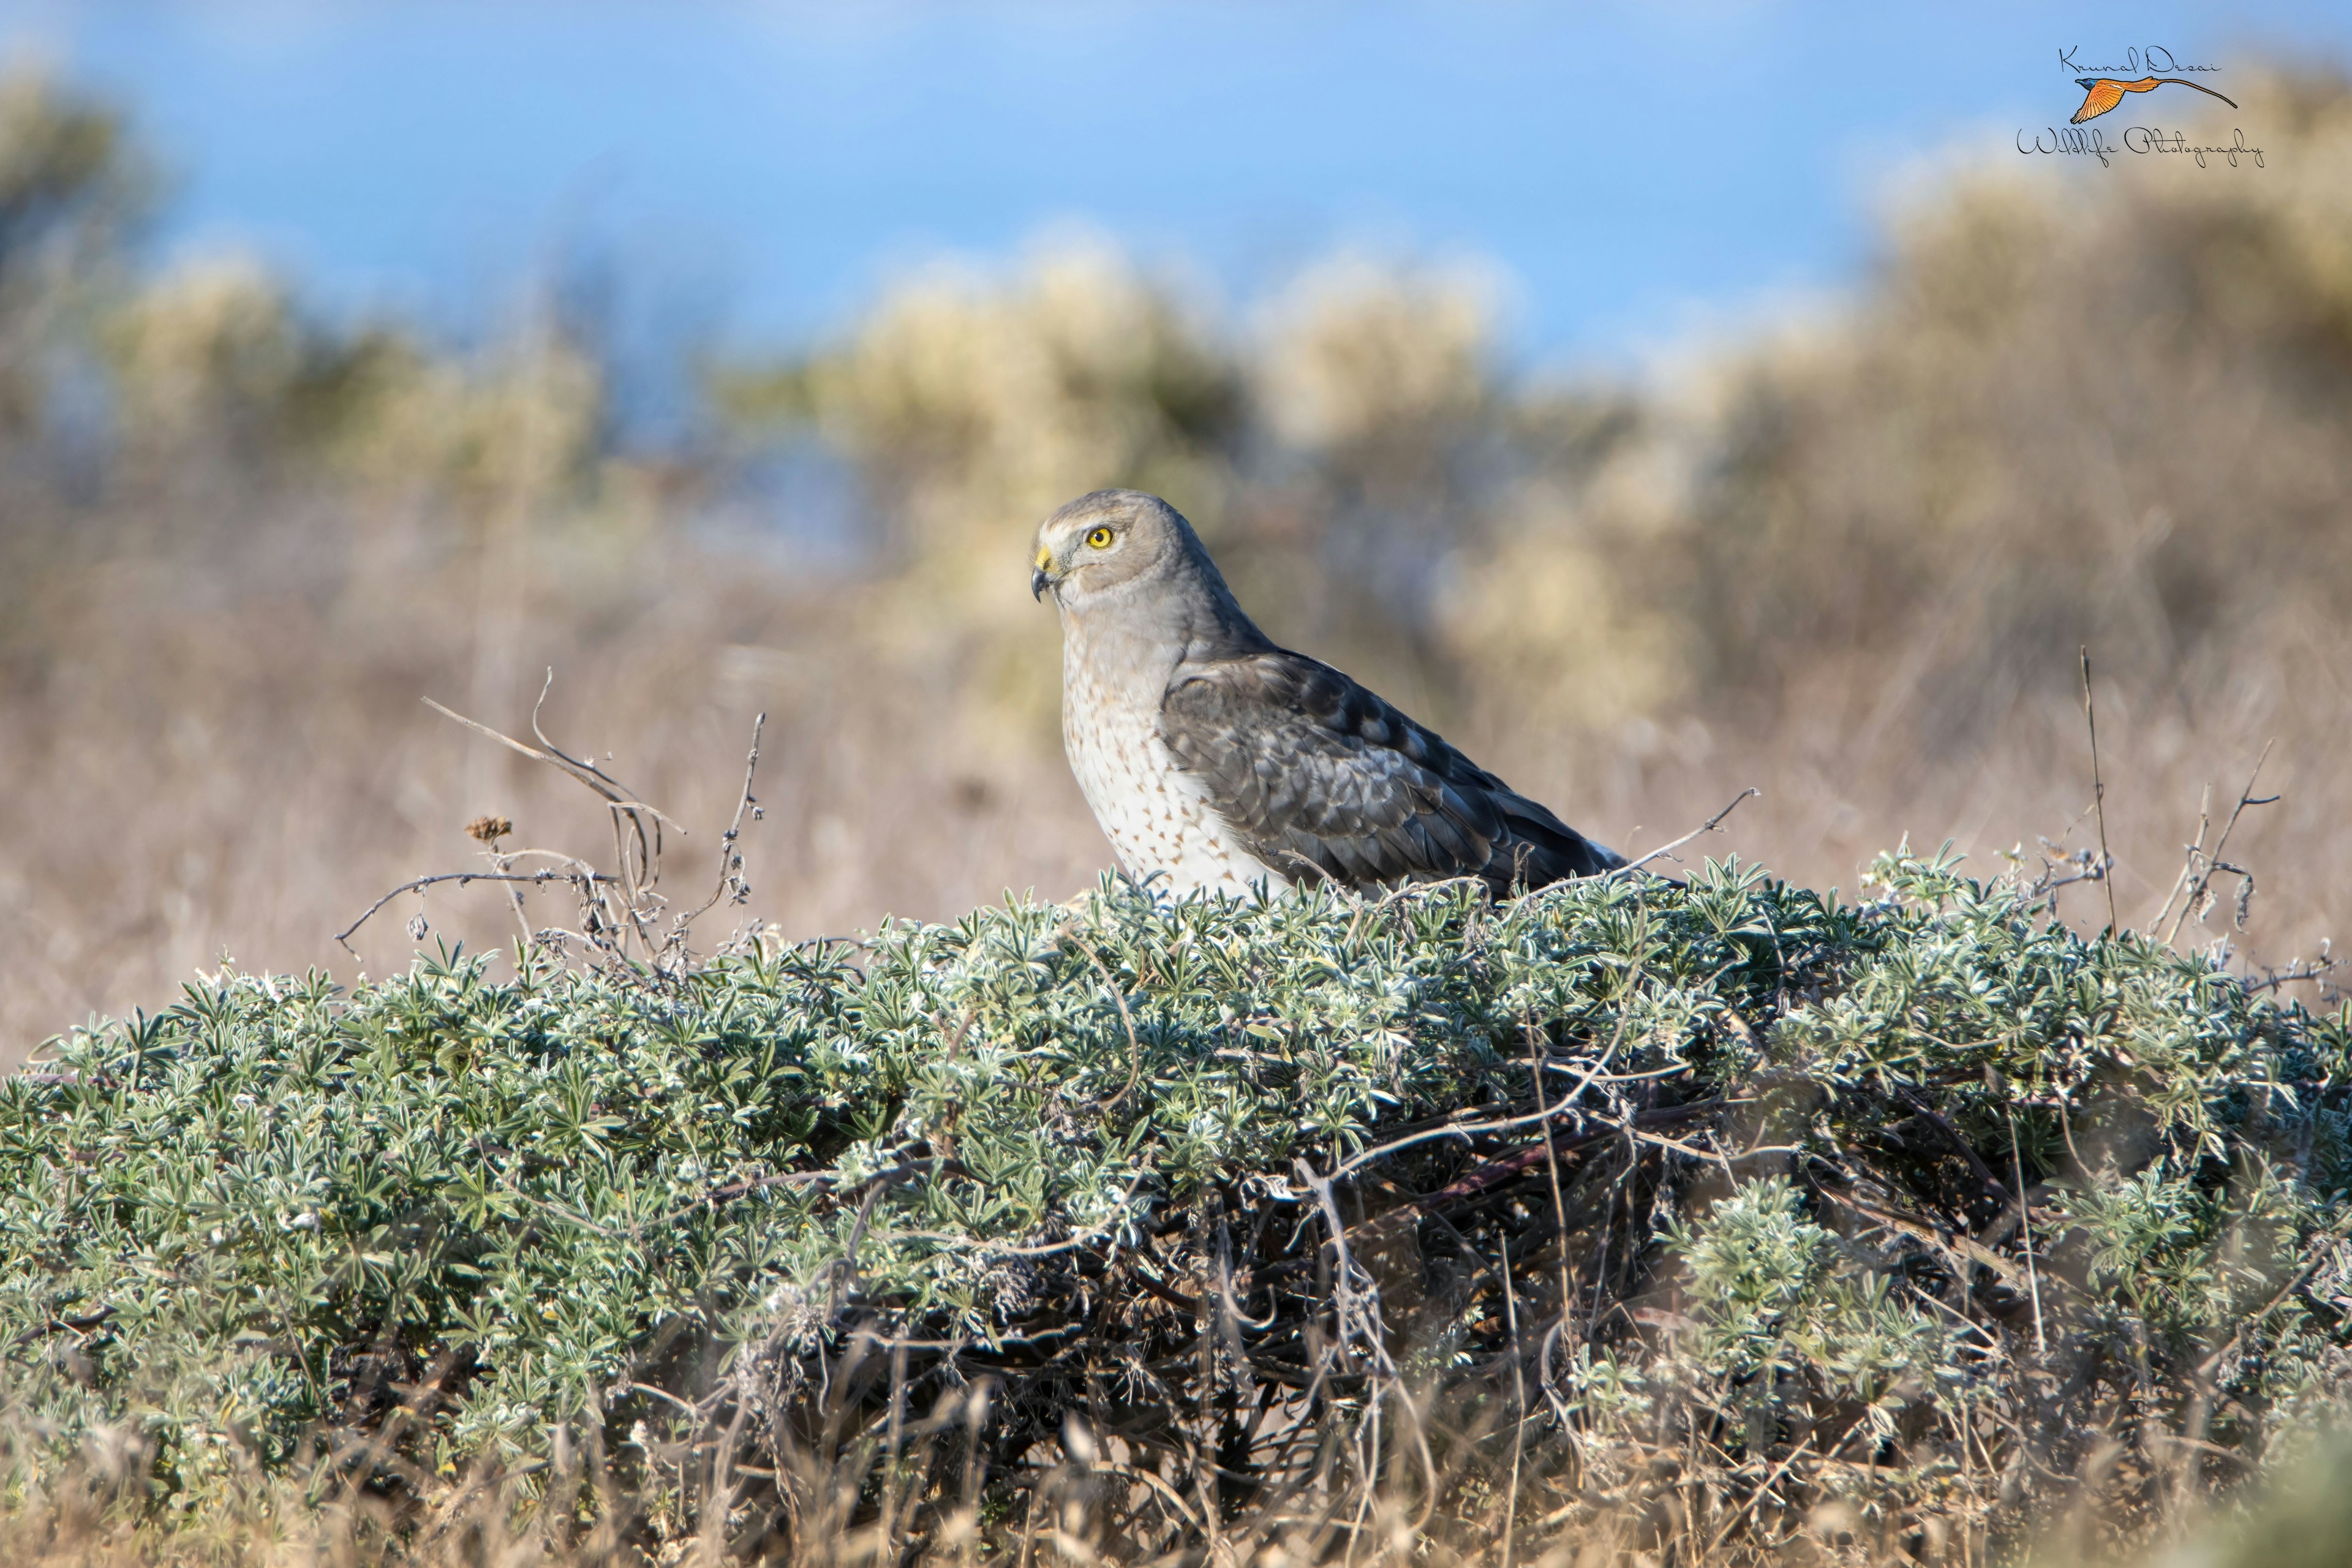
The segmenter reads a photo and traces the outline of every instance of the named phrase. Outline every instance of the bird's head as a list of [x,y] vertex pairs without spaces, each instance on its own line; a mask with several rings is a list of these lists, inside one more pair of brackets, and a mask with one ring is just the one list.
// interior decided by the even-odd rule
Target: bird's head
[[1206,555],[1185,519],[1165,501],[1139,490],[1108,489],[1090,493],[1060,508],[1039,527],[1033,553],[1032,595],[1041,599],[1050,589],[1062,610],[1077,612],[1104,600],[1130,597],[1140,589],[1184,572],[1189,557],[1205,564]]
[[1032,557],[1032,594],[1042,599],[1050,589],[1066,629],[1114,627],[1202,656],[1232,655],[1275,647],[1242,611],[1190,522],[1160,498],[1135,490],[1108,489],[1093,492],[1058,509],[1038,529]]
[[2098,79],[2082,78],[2084,79],[2075,79],[2075,85],[2086,90],[2091,89],[2098,85]]

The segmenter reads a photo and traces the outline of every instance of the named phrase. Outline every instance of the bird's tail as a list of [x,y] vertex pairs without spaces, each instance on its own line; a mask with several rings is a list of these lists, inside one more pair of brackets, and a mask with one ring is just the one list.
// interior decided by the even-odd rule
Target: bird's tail
[[2234,101],[2216,90],[2187,79],[2165,78],[2155,78],[2155,81],[2182,85],[2186,85],[2221,100],[2234,109],[2239,107]]
[[1572,878],[1595,876],[1624,864],[1622,857],[1570,827],[1546,807],[1518,795],[1505,794],[1494,798],[1507,830],[1489,864],[1488,880],[1503,891],[1538,888]]

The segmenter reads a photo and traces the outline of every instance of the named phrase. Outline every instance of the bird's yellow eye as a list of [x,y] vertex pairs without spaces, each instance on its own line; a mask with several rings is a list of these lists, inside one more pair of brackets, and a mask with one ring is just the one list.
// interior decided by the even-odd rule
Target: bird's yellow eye
[[1111,544],[1114,535],[1112,530],[1107,527],[1097,527],[1089,531],[1085,537],[1085,542],[1089,547],[1097,549],[1106,549]]

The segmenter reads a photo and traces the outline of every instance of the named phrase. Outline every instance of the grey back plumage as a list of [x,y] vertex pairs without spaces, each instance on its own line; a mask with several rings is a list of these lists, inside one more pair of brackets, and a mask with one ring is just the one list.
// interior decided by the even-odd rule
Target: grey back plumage
[[1359,888],[1476,875],[1499,893],[1603,871],[1619,858],[1568,826],[1545,807],[1515,793],[1438,736],[1341,672],[1303,655],[1275,647],[1266,652],[1181,665],[1162,702],[1159,734],[1183,766],[1202,778],[1220,815],[1257,858],[1297,881],[1326,878]]
[[[1328,879],[1362,889],[1475,875],[1499,893],[1602,871],[1622,862],[1342,672],[1272,643],[1244,613],[1190,524],[1166,502],[1137,491],[1097,491],[1063,507],[1041,530],[1036,587],[1054,585],[1066,635],[1065,736],[1084,734],[1090,719],[1066,710],[1118,689],[1149,712],[1149,729],[1185,795],[1206,805],[1226,842],[1287,882]],[[1116,546],[1092,551],[1080,542],[1117,529]],[[1072,760],[1085,783],[1094,758],[1082,761],[1074,739]],[[1110,830],[1105,802],[1093,802]]]

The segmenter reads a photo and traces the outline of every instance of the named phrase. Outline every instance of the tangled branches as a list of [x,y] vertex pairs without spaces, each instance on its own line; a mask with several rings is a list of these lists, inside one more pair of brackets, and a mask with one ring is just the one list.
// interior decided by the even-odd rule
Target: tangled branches
[[[410,879],[383,895],[335,939],[349,951],[349,939],[378,911],[397,898],[437,885],[506,884],[525,946],[574,944],[584,954],[624,966],[641,962],[657,974],[676,975],[691,961],[688,944],[691,927],[722,900],[740,907],[751,896],[739,843],[747,812],[756,821],[763,815],[753,794],[766,713],[756,718],[741,791],[730,824],[722,834],[716,885],[699,906],[668,915],[668,899],[659,891],[665,828],[685,837],[685,827],[628,790],[589,760],[572,756],[547,738],[538,720],[554,675],[551,668],[531,715],[536,748],[425,698],[427,707],[583,785],[604,802],[613,832],[613,872],[604,871],[579,857],[553,849],[500,847],[513,825],[504,817],[483,816],[467,826],[491,869],[435,874]],[[531,926],[524,899],[525,889],[568,887],[577,905],[577,929]],[[422,915],[411,921],[412,937],[422,937]],[[550,862],[534,870],[520,868],[531,861]]]

